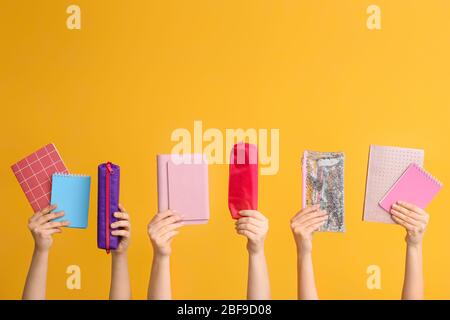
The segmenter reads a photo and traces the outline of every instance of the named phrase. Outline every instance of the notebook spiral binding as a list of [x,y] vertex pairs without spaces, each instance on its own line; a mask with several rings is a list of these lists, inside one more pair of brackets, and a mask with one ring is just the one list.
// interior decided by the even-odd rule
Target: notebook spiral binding
[[424,177],[425,176],[437,184],[437,185],[442,186],[443,186],[443,183],[438,179],[426,171],[421,167],[418,165],[414,163],[412,165],[418,169],[419,169],[419,171],[423,173]]
[[68,173],[59,172],[57,173],[52,174],[55,176],[72,177],[88,177],[89,175],[82,174],[78,174]]

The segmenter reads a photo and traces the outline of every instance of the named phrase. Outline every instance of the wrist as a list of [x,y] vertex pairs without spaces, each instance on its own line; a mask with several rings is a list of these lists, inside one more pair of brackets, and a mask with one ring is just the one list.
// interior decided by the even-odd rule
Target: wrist
[[299,256],[306,255],[310,255],[312,252],[312,244],[311,242],[304,240],[300,240],[302,241],[297,242],[297,253]]
[[154,260],[161,261],[166,261],[170,260],[170,254],[161,253],[159,252],[155,252],[154,255]]
[[262,247],[254,248],[249,248],[247,249],[249,256],[259,256],[264,255],[264,246],[260,246]]
[[418,242],[416,243],[407,241],[407,248],[410,249],[417,250],[421,250],[422,248],[422,242]]
[[312,254],[312,248],[305,248],[305,246],[299,245],[297,247],[297,255],[300,257],[307,256]]
[[42,248],[36,245],[35,244],[34,251],[33,253],[37,255],[48,255],[50,248]]
[[306,257],[311,257],[312,255],[312,251],[310,250],[298,250],[297,253],[299,259],[302,259]]
[[405,238],[406,243],[409,248],[420,248],[422,245],[423,237],[414,237],[407,234]]
[[127,258],[127,253],[126,249],[125,251],[118,251],[112,250],[111,253],[112,257],[115,258],[119,259],[122,258]]
[[255,255],[264,254],[264,242],[260,243],[253,243],[249,241],[247,244],[247,250],[250,256],[251,255]]

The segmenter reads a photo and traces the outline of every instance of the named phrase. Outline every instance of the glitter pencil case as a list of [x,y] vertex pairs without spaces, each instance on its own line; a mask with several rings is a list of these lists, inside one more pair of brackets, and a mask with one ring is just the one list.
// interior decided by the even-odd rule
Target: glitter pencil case
[[239,210],[257,210],[258,202],[258,153],[257,146],[249,143],[239,143],[234,145],[230,155],[229,178],[228,206],[233,219],[240,219]]
[[98,215],[97,226],[97,240],[98,248],[105,249],[108,254],[111,248],[113,250],[117,249],[120,237],[111,235],[111,231],[110,224],[118,220],[114,217],[114,213],[118,211],[120,182],[120,167],[109,162],[98,165],[98,202],[97,211]]
[[344,154],[339,152],[323,152],[305,151],[302,159],[303,193],[302,197],[303,201],[302,206],[304,208],[311,205],[320,204],[320,208],[328,213],[328,219],[319,231],[345,232],[344,217]]

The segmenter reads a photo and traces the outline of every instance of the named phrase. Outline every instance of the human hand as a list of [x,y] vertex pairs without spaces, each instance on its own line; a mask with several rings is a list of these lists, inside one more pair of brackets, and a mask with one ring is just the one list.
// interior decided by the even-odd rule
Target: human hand
[[111,224],[111,234],[114,236],[119,236],[119,243],[117,248],[111,252],[116,255],[119,254],[126,253],[130,243],[131,239],[131,226],[130,219],[129,215],[121,204],[119,204],[119,211],[114,213],[114,217],[118,219],[117,221]]
[[392,215],[392,219],[398,224],[402,226],[406,229],[407,233],[405,239],[408,245],[414,246],[421,245],[425,231],[429,221],[429,214],[422,209],[412,204],[401,201],[399,201],[393,205],[390,211]]
[[154,254],[158,256],[170,256],[171,252],[171,244],[173,237],[179,234],[178,229],[185,224],[182,220],[182,216],[175,212],[170,210],[164,211],[166,212],[157,213],[151,221],[148,226],[148,233],[154,250]]
[[34,239],[35,245],[35,250],[41,252],[48,252],[53,242],[53,234],[62,232],[61,228],[69,225],[71,223],[68,221],[51,221],[51,220],[64,216],[64,212],[51,212],[58,206],[54,205],[51,205],[36,213],[28,220],[28,227],[31,232]]
[[263,252],[264,250],[264,243],[269,227],[269,222],[267,218],[261,213],[255,210],[243,210],[239,212],[242,217],[237,220],[235,226],[237,233],[243,235],[248,238],[247,245],[247,249],[251,254]]
[[291,220],[291,229],[293,233],[296,243],[298,252],[303,254],[306,253],[310,253],[312,250],[312,240],[314,232],[318,230],[325,223],[328,218],[328,214],[324,211],[320,209],[320,205],[313,205],[305,208],[298,212]]

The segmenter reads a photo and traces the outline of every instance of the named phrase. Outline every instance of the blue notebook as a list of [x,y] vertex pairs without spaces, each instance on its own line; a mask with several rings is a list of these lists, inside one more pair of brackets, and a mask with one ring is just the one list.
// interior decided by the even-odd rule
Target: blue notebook
[[63,221],[68,220],[71,224],[67,227],[74,228],[87,228],[88,222],[89,203],[90,197],[90,185],[91,179],[89,176],[65,174],[52,174],[52,180],[51,203],[57,205],[56,212],[63,211],[66,215],[53,221]]

